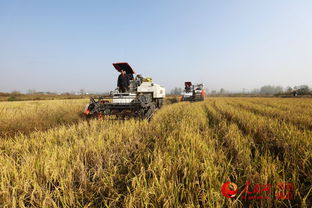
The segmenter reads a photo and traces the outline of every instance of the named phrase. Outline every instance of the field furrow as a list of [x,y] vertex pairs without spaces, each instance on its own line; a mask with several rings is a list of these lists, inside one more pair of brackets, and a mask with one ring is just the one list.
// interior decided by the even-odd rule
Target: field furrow
[[239,109],[244,109],[253,113],[268,117],[277,119],[281,122],[286,122],[295,126],[302,130],[312,130],[312,117],[308,115],[302,114],[294,114],[288,111],[284,111],[277,109],[269,107],[263,108],[261,105],[257,104],[248,104],[244,102],[236,102],[231,101],[227,103],[234,107],[241,108]]
[[[280,122],[276,119],[268,118],[263,116],[257,115],[243,109],[236,109],[229,105],[224,101],[216,103],[216,108],[226,117],[228,121],[236,123],[245,134],[252,136],[257,148],[261,154],[265,155],[267,154],[278,160],[283,168],[287,167],[299,173],[298,177],[296,180],[298,184],[305,183],[308,185],[304,189],[307,194],[310,187],[312,179],[311,164],[311,140],[312,136],[311,131],[302,131],[293,126],[288,125],[284,122]],[[294,175],[289,171],[287,177],[291,177]]]
[[242,100],[251,104],[256,104],[260,105],[264,108],[270,107],[278,111],[280,110],[285,111],[290,113],[288,114],[308,115],[312,116],[312,104],[310,103],[310,99],[286,99],[286,101],[279,99],[264,99],[259,98],[255,99],[244,99]]

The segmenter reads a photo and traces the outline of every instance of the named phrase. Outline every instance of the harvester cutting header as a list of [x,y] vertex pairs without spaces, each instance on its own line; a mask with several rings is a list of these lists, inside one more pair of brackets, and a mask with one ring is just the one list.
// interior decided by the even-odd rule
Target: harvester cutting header
[[136,74],[129,64],[125,62],[119,63],[113,63],[114,68],[121,73],[118,78],[117,88],[109,94],[112,95],[107,99],[98,98],[97,102],[94,98],[90,98],[90,103],[86,107],[84,113],[87,117],[91,117],[114,116],[117,118],[122,119],[132,117],[138,117],[144,119],[149,119],[157,109],[161,108],[163,104],[163,100],[165,96],[165,89],[158,84],[154,83],[151,78],[144,78],[142,75],[138,74],[134,77],[134,74]]

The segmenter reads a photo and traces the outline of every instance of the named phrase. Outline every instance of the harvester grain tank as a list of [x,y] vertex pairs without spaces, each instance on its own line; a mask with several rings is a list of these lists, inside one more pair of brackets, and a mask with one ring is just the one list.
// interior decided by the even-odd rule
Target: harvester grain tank
[[186,82],[185,83],[185,88],[183,92],[182,93],[182,101],[189,101],[193,102],[198,101],[203,101],[205,96],[204,86],[203,84],[199,84],[193,85],[192,82],[188,82],[190,81]]
[[90,98],[90,103],[86,107],[84,113],[87,117],[93,117],[114,116],[118,119],[123,119],[132,117],[136,117],[144,119],[149,119],[153,114],[156,110],[162,107],[165,94],[165,89],[158,84],[154,83],[151,78],[145,78],[138,74],[134,79],[133,76],[135,73],[129,64],[125,62],[119,63],[113,63],[114,68],[119,72],[122,70],[126,71],[126,73],[129,77],[133,77],[130,80],[129,90],[126,92],[120,92],[118,88],[111,92],[111,96],[104,99],[99,97],[97,101],[93,98]]

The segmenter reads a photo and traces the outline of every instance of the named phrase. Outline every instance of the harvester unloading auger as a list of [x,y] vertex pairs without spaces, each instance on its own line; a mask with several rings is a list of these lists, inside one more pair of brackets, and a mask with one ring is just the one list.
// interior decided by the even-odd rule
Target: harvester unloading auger
[[[90,102],[86,107],[84,113],[88,117],[100,117],[113,116],[117,119],[123,119],[128,118],[135,117],[143,119],[150,119],[153,114],[157,109],[161,108],[163,104],[163,100],[165,96],[165,89],[158,84],[154,83],[151,78],[143,78],[139,73],[136,77],[130,80],[129,90],[126,92],[122,92],[118,89],[112,92],[111,91],[111,96],[105,99],[99,98],[96,100],[91,97]],[[132,78],[135,73],[129,64],[125,62],[121,63],[112,63],[116,70],[120,72],[121,70],[125,71],[128,76]]]

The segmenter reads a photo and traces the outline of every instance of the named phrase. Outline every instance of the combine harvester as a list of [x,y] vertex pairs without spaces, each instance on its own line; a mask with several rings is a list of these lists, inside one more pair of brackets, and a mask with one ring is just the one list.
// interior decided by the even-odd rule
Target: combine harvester
[[198,84],[194,85],[193,86],[191,82],[185,82],[185,88],[183,92],[182,91],[182,96],[181,101],[191,101],[189,102],[203,101],[205,97],[205,92],[203,88],[205,86],[202,84]]
[[[114,91],[110,93],[111,96],[104,99],[100,97],[97,101],[91,97],[90,102],[86,107],[84,113],[88,118],[92,117],[96,117],[100,118],[108,116],[113,117],[117,119],[124,119],[128,118],[135,117],[142,119],[150,119],[156,110],[162,107],[165,94],[165,89],[158,84],[154,83],[151,78],[144,78],[138,74],[135,78],[131,79],[128,92],[120,92],[118,88]],[[121,63],[113,63],[114,68],[119,72],[121,72],[121,70],[126,71],[127,76],[133,77],[134,71],[128,63],[123,62]]]

